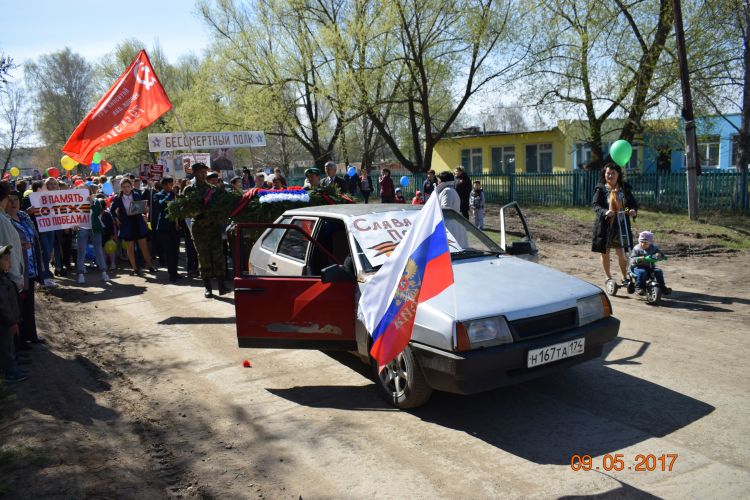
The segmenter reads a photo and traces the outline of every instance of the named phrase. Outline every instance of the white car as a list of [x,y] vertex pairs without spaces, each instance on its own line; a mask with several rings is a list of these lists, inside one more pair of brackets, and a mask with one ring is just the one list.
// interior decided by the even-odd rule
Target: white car
[[[235,299],[237,332],[239,347],[353,350],[373,366],[373,375],[383,396],[396,407],[407,408],[425,404],[434,389],[467,395],[539,377],[602,355],[602,347],[617,336],[620,321],[611,316],[611,305],[606,295],[596,286],[566,274],[509,254],[535,254],[537,250],[519,207],[503,207],[501,247],[456,212],[444,210],[453,267],[455,286],[419,305],[410,346],[380,373],[369,355],[371,337],[356,316],[359,295],[410,226],[421,206],[386,204],[353,204],[303,208],[286,211],[274,224],[239,224],[235,252]],[[523,234],[512,234],[506,229],[507,209],[520,219]]]

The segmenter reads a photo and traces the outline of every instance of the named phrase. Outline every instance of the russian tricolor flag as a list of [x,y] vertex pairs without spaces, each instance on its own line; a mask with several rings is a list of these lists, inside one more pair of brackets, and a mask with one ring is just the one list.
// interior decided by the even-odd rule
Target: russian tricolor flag
[[431,196],[415,219],[412,227],[381,268],[371,279],[363,290],[358,306],[358,316],[372,336],[373,344],[370,353],[382,368],[400,354],[410,341],[418,304],[424,302],[437,295],[453,284],[453,273],[445,224],[437,196]]

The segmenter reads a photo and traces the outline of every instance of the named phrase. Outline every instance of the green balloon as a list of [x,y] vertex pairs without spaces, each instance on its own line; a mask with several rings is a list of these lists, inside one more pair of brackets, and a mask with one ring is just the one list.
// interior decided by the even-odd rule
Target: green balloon
[[93,156],[93,160],[92,163],[100,164],[101,156],[99,152],[95,152]]
[[628,163],[631,157],[632,153],[632,148],[629,142],[622,140],[618,140],[611,145],[609,153],[613,161],[621,167],[625,167]]

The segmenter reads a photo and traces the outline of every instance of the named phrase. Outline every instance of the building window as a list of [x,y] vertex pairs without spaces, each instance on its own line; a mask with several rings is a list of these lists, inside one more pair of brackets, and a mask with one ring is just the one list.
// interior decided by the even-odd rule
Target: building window
[[526,145],[526,173],[548,173],[552,172],[552,144],[538,144],[536,145]]
[[515,146],[506,146],[504,147],[495,147],[491,149],[491,173],[496,174],[510,174],[515,173]]
[[467,173],[472,174],[482,174],[482,148],[472,148],[470,149],[461,149],[461,164]]
[[719,168],[720,148],[720,136],[705,136],[698,139],[698,154],[701,163],[701,167],[706,168]]

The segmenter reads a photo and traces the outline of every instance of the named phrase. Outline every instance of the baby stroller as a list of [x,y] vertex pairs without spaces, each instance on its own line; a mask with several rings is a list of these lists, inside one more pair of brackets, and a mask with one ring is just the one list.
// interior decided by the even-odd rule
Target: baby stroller
[[[644,298],[648,304],[657,305],[661,299],[663,295],[670,295],[671,289],[667,287],[662,288],[658,280],[655,272],[657,268],[654,266],[644,268],[647,273],[644,289]],[[628,294],[634,294],[636,290],[637,277],[632,267],[629,272],[627,281],[619,284],[614,280],[608,280],[606,286],[606,292],[612,296],[616,295],[619,288],[625,288]],[[666,256],[660,258],[656,258],[652,256],[646,256],[645,259],[649,264],[654,264],[657,262],[667,260]]]
[[[653,265],[657,262],[667,260],[666,256],[659,257],[645,256],[645,261],[653,266],[645,268],[646,274],[644,292],[644,296],[647,303],[654,305],[658,304],[663,295],[670,295],[671,289],[660,284],[656,274],[657,268]],[[637,281],[637,277],[632,267],[631,268],[629,274],[630,283],[627,285],[628,293],[634,293]]]
[[[620,193],[622,203],[616,213],[613,225],[613,230],[616,226],[616,232],[612,232],[613,238],[615,234],[626,258],[632,248],[631,232],[629,222],[624,210],[624,201],[622,193]],[[629,293],[634,293],[635,287],[635,282],[629,277],[622,282],[618,282],[612,278],[608,279],[605,284],[605,290],[607,294],[612,296],[616,295],[619,288],[627,288]],[[610,201],[610,208],[614,210],[614,207]]]

